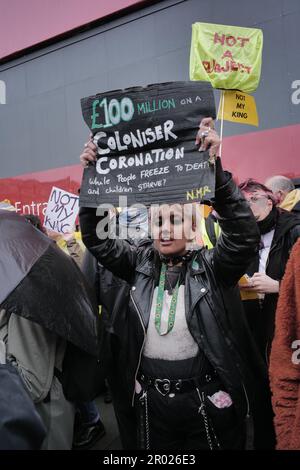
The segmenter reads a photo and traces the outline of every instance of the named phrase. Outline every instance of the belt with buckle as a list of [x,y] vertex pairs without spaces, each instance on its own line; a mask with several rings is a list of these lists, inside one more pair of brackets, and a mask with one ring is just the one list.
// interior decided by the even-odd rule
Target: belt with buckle
[[148,377],[141,373],[138,376],[138,381],[143,384],[146,389],[153,388],[157,390],[161,395],[165,396],[169,394],[173,396],[177,393],[183,393],[188,392],[194,390],[198,387],[205,385],[211,382],[217,378],[217,373],[214,371],[209,373],[202,375],[198,377],[186,379],[176,379],[158,378]]

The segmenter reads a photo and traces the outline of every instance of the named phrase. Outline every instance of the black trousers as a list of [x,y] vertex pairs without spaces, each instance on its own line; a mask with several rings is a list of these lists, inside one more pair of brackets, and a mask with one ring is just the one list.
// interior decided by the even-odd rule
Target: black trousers
[[227,408],[220,409],[213,405],[207,397],[224,388],[219,382],[214,382],[199,388],[199,393],[204,396],[205,410],[207,418],[206,422],[200,410],[201,402],[196,389],[185,393],[178,393],[173,397],[161,395],[156,389],[151,388],[147,389],[147,399],[143,390],[136,397],[135,406],[139,428],[138,439],[140,448],[148,448],[152,450],[212,450],[234,449],[241,450],[245,447],[245,426],[238,421],[233,405]]

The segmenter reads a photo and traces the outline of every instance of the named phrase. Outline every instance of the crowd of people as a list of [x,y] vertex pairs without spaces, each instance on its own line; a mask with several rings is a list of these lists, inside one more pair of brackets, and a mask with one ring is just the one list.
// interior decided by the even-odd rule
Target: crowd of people
[[[194,208],[185,212],[181,204],[163,205],[155,212],[126,211],[114,213],[119,229],[132,227],[129,237],[99,237],[99,223],[108,215],[98,216],[95,208],[81,207],[79,216],[81,236],[73,233],[63,239],[52,233],[46,233],[37,217],[22,217],[0,208],[1,254],[0,272],[8,278],[7,287],[0,287],[0,369],[16,374],[21,380],[13,385],[19,391],[23,386],[31,399],[23,421],[29,420],[24,443],[8,435],[3,437],[6,448],[87,449],[105,434],[105,428],[94,400],[105,377],[112,399],[123,448],[152,450],[287,449],[300,449],[299,431],[300,423],[298,398],[300,381],[299,364],[294,350],[300,345],[300,284],[299,280],[300,192],[287,177],[275,176],[263,183],[250,179],[237,186],[230,172],[224,171],[219,154],[220,140],[211,117],[201,120],[196,139],[200,151],[208,151],[211,165],[215,166],[215,195],[211,203],[210,213],[197,228]],[[84,167],[97,159],[97,148],[91,140],[86,143],[80,159]]]

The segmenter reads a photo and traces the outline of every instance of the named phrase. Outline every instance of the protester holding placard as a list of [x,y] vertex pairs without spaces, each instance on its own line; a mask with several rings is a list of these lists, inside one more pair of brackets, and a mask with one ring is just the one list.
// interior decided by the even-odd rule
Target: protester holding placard
[[[193,252],[186,248],[194,237],[192,213],[183,212],[184,206],[175,203],[170,207],[162,205],[156,215],[151,211],[151,226],[157,232],[152,245],[134,247],[125,240],[104,236],[104,229],[99,222],[104,219],[98,216],[94,208],[81,207],[80,222],[84,242],[92,254],[115,275],[125,280],[131,285],[130,298],[126,300],[127,312],[116,319],[123,334],[121,340],[122,355],[119,359],[118,370],[123,371],[119,384],[125,383],[130,392],[137,417],[138,441],[136,447],[151,449],[241,449],[245,447],[245,419],[249,414],[262,413],[271,406],[266,395],[267,383],[266,372],[258,356],[242,314],[240,299],[236,284],[257,250],[259,235],[255,221],[250,209],[229,174],[222,169],[221,162],[217,157],[215,183],[216,189],[213,205],[220,217],[221,235],[214,250],[197,249]],[[210,159],[218,155],[220,140],[213,128],[213,122],[210,117],[202,120],[196,141],[204,151],[210,145]],[[83,165],[96,159],[96,146],[89,141],[80,157]]]

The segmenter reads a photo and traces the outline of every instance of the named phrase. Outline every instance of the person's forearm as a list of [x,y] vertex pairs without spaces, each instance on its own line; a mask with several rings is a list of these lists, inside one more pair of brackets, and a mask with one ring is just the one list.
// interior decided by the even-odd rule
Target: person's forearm
[[82,240],[88,249],[89,248],[99,243],[99,239],[98,239],[96,231],[98,222],[100,221],[100,217],[96,216],[96,208],[82,207],[79,212],[80,226],[81,231],[82,235]]
[[221,234],[214,251],[214,259],[219,279],[227,285],[232,285],[236,283],[248,266],[257,252],[260,238],[258,227],[251,210],[248,204],[234,182],[230,173],[223,171],[220,160],[216,160],[216,184],[215,197],[212,202],[214,208],[218,215],[218,219],[221,229]]
[[80,224],[82,235],[82,239],[87,248],[98,261],[115,275],[130,283],[135,267],[137,252],[137,248],[133,246],[126,240],[119,239],[115,236],[110,236],[108,230],[109,229],[108,225],[104,219],[107,215],[100,217],[96,215],[96,209],[83,207],[80,211]]
[[217,189],[223,186],[230,180],[231,176],[232,175],[228,172],[223,170],[222,163],[220,157],[217,157],[215,163],[215,183],[216,189]]

